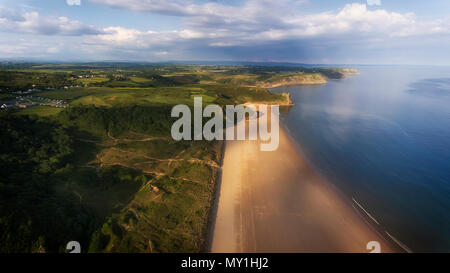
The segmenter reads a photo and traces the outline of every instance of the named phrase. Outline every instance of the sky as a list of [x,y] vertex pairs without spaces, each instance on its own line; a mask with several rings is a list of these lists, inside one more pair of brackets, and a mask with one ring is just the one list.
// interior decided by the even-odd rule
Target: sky
[[450,65],[450,1],[446,0],[368,0],[364,1],[324,0],[214,0],[57,0],[0,0],[0,59],[7,60],[60,61],[76,62],[95,61],[137,61],[141,62],[198,61],[290,62],[320,64],[407,64]]

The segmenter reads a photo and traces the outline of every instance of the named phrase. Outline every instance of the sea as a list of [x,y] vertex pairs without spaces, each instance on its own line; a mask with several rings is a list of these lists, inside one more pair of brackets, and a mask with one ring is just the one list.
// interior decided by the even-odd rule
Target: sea
[[372,223],[383,236],[393,241],[403,250],[415,252],[450,252],[450,67],[430,66],[378,66],[361,65],[353,67],[358,69],[361,73],[336,80],[329,80],[325,85],[298,85],[273,88],[271,92],[289,92],[295,105],[281,112],[282,123],[311,167],[336,187],[359,210],[370,217]]

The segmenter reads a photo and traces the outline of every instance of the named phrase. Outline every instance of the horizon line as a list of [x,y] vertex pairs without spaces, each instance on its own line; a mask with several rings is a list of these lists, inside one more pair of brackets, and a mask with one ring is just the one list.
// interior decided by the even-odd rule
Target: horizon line
[[229,65],[242,65],[242,66],[254,64],[290,65],[297,66],[353,66],[412,66],[450,66],[450,64],[396,64],[382,63],[378,64],[374,63],[313,63],[289,61],[247,61],[225,60],[180,60],[154,61],[116,60],[83,60],[78,61],[74,60],[44,60],[22,59],[4,59],[0,58],[0,63],[16,63],[56,64],[77,64],[112,63],[135,64],[175,64],[198,65],[225,65],[223,63],[231,63]]

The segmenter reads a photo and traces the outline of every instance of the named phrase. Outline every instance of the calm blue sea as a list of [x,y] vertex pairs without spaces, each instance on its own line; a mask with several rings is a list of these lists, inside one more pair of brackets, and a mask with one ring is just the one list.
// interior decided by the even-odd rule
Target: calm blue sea
[[325,177],[351,199],[353,198],[370,213],[379,224],[380,229],[387,232],[414,252],[433,251],[441,251],[450,252],[450,67],[412,66],[355,66],[362,73],[339,80],[330,80],[327,85],[307,86],[294,86],[274,88],[274,92],[290,92],[295,104],[288,112],[282,113],[283,122],[288,129],[312,167]]

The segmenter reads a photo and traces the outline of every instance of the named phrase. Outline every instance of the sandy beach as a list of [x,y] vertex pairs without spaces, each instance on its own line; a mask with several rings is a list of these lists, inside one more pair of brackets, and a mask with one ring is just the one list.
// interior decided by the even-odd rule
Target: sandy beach
[[381,252],[393,252],[391,245],[370,226],[349,201],[345,200],[328,182],[319,177],[299,154],[281,125],[278,150],[272,152],[260,151],[260,141],[227,141],[225,151],[217,213],[211,245],[211,252],[370,252],[366,248],[368,241],[378,241],[381,246]]

